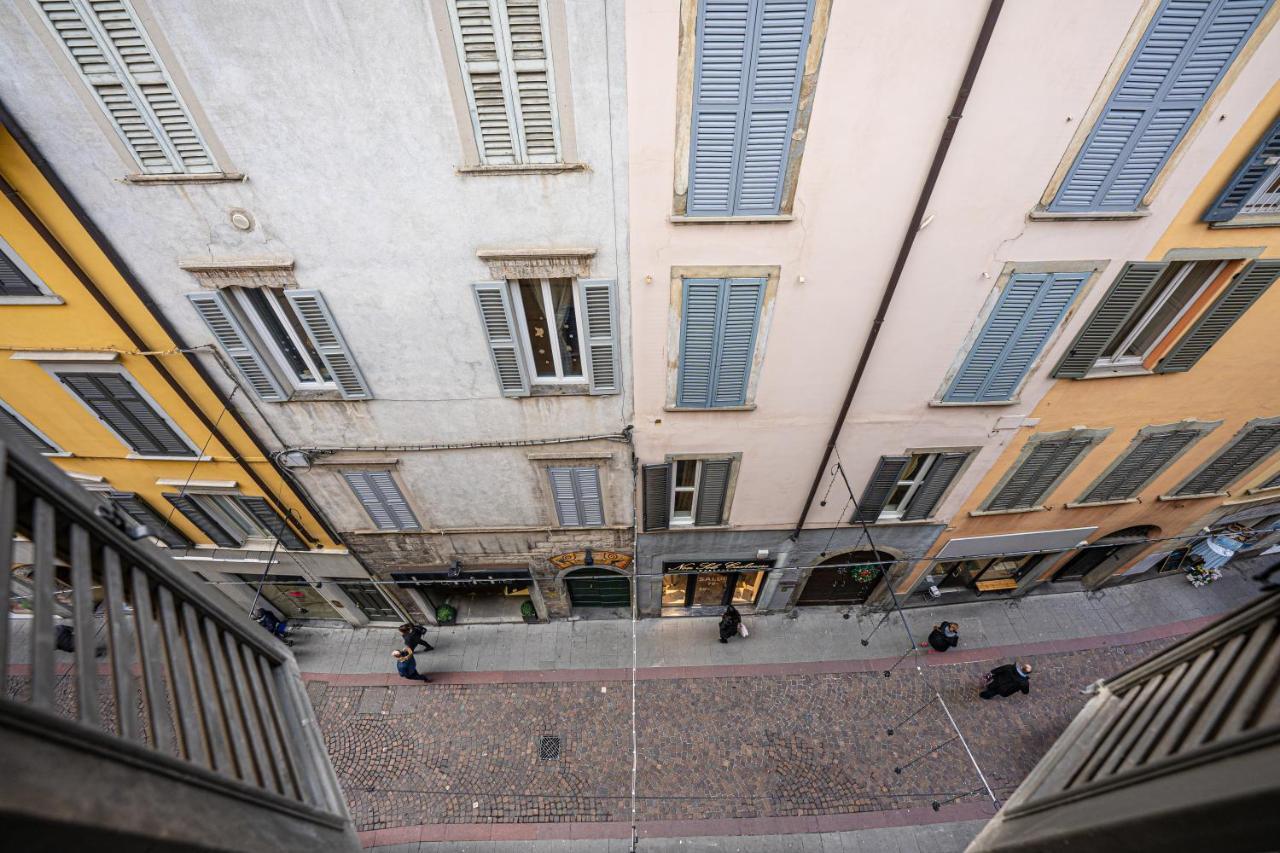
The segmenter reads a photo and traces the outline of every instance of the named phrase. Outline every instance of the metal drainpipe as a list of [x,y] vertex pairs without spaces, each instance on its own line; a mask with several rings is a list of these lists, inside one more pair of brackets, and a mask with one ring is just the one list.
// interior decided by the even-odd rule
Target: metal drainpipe
[[987,48],[1004,0],[991,0],[925,180],[873,321],[861,351],[860,357],[802,510],[790,537],[793,542],[798,539],[839,437],[912,248],[927,206]]

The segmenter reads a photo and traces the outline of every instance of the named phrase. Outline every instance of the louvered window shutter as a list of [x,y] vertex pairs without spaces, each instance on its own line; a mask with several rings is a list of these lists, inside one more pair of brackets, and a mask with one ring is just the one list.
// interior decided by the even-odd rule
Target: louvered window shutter
[[267,530],[274,536],[278,537],[282,546],[288,550],[309,550],[307,545],[297,536],[284,519],[271,505],[265,498],[256,496],[237,496],[236,501],[249,513]]
[[1280,488],[1280,474],[1277,474],[1266,481],[1260,486],[1258,488],[1259,490]]
[[389,471],[370,471],[366,472],[344,472],[343,476],[377,528],[381,530],[419,530],[420,524]]
[[1086,277],[1083,273],[1060,273],[1056,274],[1013,274],[943,398],[947,402],[1001,402],[1011,400],[1072,303]]
[[287,289],[285,295],[307,332],[317,351],[324,360],[343,398],[350,400],[372,399],[372,394],[360,371],[352,354],[321,294],[317,290]]
[[1132,445],[1121,460],[1088,489],[1077,503],[1094,503],[1132,499],[1145,487],[1167,466],[1187,449],[1202,433],[1198,430],[1178,430],[1142,436]]
[[882,456],[879,461],[859,500],[852,521],[873,523],[878,519],[891,492],[900,479],[910,460],[909,456]]
[[618,313],[615,282],[609,280],[579,279],[577,283],[578,295],[586,338],[585,347],[585,360],[591,393],[596,395],[621,393],[621,375]]
[[106,494],[112,503],[136,522],[146,527],[151,535],[159,539],[172,548],[191,548],[192,542],[170,525],[144,501],[134,493],[112,491]]
[[667,464],[643,465],[644,531],[664,530],[669,527],[671,495],[671,465]]
[[33,282],[3,247],[3,241],[0,239],[0,297],[43,296],[45,292]]
[[59,373],[58,377],[70,390],[83,400],[93,412],[139,455],[194,457],[196,452],[141,395],[129,380],[120,375],[112,373]]
[[1078,458],[1089,450],[1093,442],[1087,436],[1055,440],[1047,440],[1038,442],[1012,475],[989,500],[984,509],[991,511],[1034,508],[1044,500]]
[[1239,273],[1212,305],[1195,323],[1155,368],[1156,373],[1184,372],[1190,369],[1232,326],[1248,309],[1280,276],[1280,260],[1259,260],[1251,263]]
[[746,401],[765,286],[765,279],[685,279],[680,356],[677,384],[677,405],[681,407],[706,408],[742,406]]
[[572,468],[553,468],[548,469],[553,501],[556,509],[559,526],[580,526],[582,523],[575,492],[575,482]]
[[732,464],[732,459],[706,459],[701,461],[701,471],[698,489],[697,505],[695,509],[694,526],[711,526],[723,524],[728,486]]
[[559,161],[559,133],[546,18],[542,0],[451,0],[454,27],[478,148],[485,164],[552,163]]
[[1280,447],[1280,424],[1271,423],[1251,427],[1201,470],[1178,488],[1173,494],[1179,496],[1204,495],[1220,493]]
[[215,292],[188,293],[189,299],[227,357],[237,369],[245,383],[260,399],[267,401],[283,401],[289,397],[230,309],[223,294]]
[[53,454],[59,452],[58,448],[50,444],[14,415],[5,406],[0,406],[0,440],[11,440],[15,439],[38,453],[45,454]]
[[1049,207],[1050,211],[1071,212],[1136,211],[1157,175],[1195,119],[1270,4],[1270,0],[1163,0],[1098,120]]
[[810,29],[812,2],[798,0],[702,0],[697,22],[689,186],[686,212],[692,216],[771,215],[778,214]]
[[473,289],[501,392],[507,397],[524,397],[530,394],[528,374],[516,337],[516,332],[507,284],[503,281],[473,282]]
[[1081,378],[1086,375],[1155,284],[1168,265],[1163,263],[1132,262],[1126,264],[1075,340],[1052,374],[1058,378]]
[[916,520],[928,518],[932,515],[940,499],[946,492],[968,457],[969,453],[943,453],[938,455],[922,483],[912,497],[902,516],[904,520]]
[[604,522],[598,471],[596,467],[553,467],[548,469],[553,501],[555,505],[560,526],[602,526]]
[[1228,221],[1241,213],[1244,206],[1266,178],[1280,162],[1280,118],[1269,129],[1252,152],[1241,165],[1205,215],[1203,221],[1214,222]]
[[37,5],[54,34],[112,122],[120,136],[146,173],[214,173],[218,169],[190,114],[126,0],[37,0]]
[[244,538],[237,532],[229,530],[188,496],[176,493],[165,493],[164,497],[170,503],[214,543],[223,547],[238,548],[244,544]]

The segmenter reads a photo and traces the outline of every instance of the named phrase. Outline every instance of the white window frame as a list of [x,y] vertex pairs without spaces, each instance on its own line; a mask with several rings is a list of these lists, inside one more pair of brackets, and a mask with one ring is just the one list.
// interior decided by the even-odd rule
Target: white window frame
[[23,259],[20,254],[0,235],[0,251],[39,291],[39,295],[10,295],[0,294],[0,303],[7,304],[62,304],[63,300],[54,294],[40,277]]
[[900,479],[894,483],[890,490],[890,495],[903,485],[907,484],[908,488],[901,500],[891,509],[887,500],[876,522],[901,520],[902,516],[939,457],[940,453],[910,453],[910,458],[924,457],[923,461],[913,477]]
[[[556,377],[541,377],[537,375],[532,345],[520,291],[521,283],[519,279],[508,280],[508,286],[517,324],[523,353],[528,369],[530,383],[547,385],[568,384],[577,385],[587,383],[586,366],[587,353],[584,345],[585,341],[581,307],[579,303],[579,290],[576,277],[555,277],[568,280],[573,302],[580,360],[583,370],[582,374],[565,376],[558,339],[551,341],[551,349],[556,372]],[[551,295],[551,277],[541,277],[540,301],[551,333],[555,334],[553,305]]]
[[1112,351],[1117,355],[1099,357],[1095,363],[1094,369],[1111,369],[1121,367],[1141,367],[1144,362],[1192,308],[1203,294],[1218,278],[1231,260],[1219,260],[1216,266],[1182,308],[1154,338],[1151,345],[1143,352],[1136,356],[1119,355],[1125,352],[1177,290],[1198,264],[1213,263],[1213,259],[1181,261],[1183,265],[1153,302],[1141,319]]
[[[694,525],[697,514],[703,459],[698,459],[672,459],[671,484],[671,495],[668,519],[668,523],[670,527]],[[692,497],[689,516],[677,516],[675,506],[677,493],[690,493]],[[682,464],[694,464],[693,486],[678,486],[678,467]]]
[[51,452],[42,452],[41,455],[48,457],[69,457],[73,455],[64,449],[34,425],[11,406],[0,399],[0,408],[11,416],[36,436],[55,450]]
[[238,492],[195,490],[187,490],[181,494],[195,502],[199,508],[212,517],[229,532],[241,534],[245,542],[244,548],[253,544],[274,543],[273,533],[264,529],[257,519],[241,507],[236,499],[240,496]]
[[1270,170],[1259,183],[1254,191],[1241,207],[1238,216],[1254,215],[1259,216],[1267,216],[1280,214],[1280,188],[1274,191],[1268,191],[1267,188],[1280,182],[1280,157],[1274,157],[1275,162]]
[[293,324],[297,317],[291,319],[283,313],[294,309],[287,302],[283,303],[277,294],[283,295],[283,289],[267,287],[257,288],[230,287],[226,289],[235,305],[249,322],[253,330],[276,363],[277,373],[282,373],[295,390],[326,391],[339,390],[335,380],[306,381],[298,377],[250,297],[248,290],[253,289],[265,291],[264,295],[277,319],[303,360],[315,376],[322,376],[321,366],[312,356],[305,342],[301,340]]

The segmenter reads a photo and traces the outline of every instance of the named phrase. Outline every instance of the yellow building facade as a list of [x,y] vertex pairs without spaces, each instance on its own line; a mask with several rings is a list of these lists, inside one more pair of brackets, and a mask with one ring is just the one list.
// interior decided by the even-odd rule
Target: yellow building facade
[[[1132,270],[1167,277],[1179,272],[1199,281],[1167,314],[1172,320],[1130,349],[1139,355],[1097,360],[1083,377],[1058,379],[932,547],[929,560],[917,562],[899,584],[898,591],[964,592],[951,600],[963,600],[974,594],[1022,594],[1048,582],[1093,588],[1121,575],[1149,577],[1186,566],[1184,552],[1203,542],[1203,534],[1237,518],[1247,527],[1280,514],[1280,453],[1275,452],[1280,425],[1280,285],[1272,285],[1280,252],[1280,208],[1212,223],[1204,221],[1248,161],[1272,170],[1266,180],[1275,184],[1280,160],[1261,148],[1275,137],[1280,101],[1279,84],[1270,91],[1186,201],[1168,229],[1144,259],[1111,259],[1119,282]],[[1048,454],[1036,459],[1036,444],[1048,440],[1063,454],[1080,454],[1032,506],[1000,509],[1018,500],[1001,500],[1039,460],[1053,467]],[[1263,290],[1224,330],[1208,315],[1231,297],[1247,304],[1240,282],[1250,274]],[[1159,372],[1195,332],[1211,345],[1184,359],[1192,365],[1178,372]],[[1156,453],[1144,466],[1135,453]],[[1116,484],[1126,470],[1130,475],[1128,484]]]

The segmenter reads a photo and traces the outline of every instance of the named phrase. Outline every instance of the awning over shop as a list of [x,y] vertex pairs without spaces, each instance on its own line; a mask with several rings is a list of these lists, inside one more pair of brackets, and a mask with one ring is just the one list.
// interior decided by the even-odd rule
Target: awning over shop
[[1242,546],[1242,542],[1234,537],[1226,536],[1212,536],[1195,545],[1191,550],[1190,554],[1201,557],[1204,561],[1205,568],[1212,569],[1220,568],[1226,564]]
[[450,577],[448,570],[390,573],[392,578],[402,587],[408,587],[432,584],[483,583],[501,583],[515,581],[527,581],[532,578],[528,569],[481,569],[464,569],[458,576]]
[[977,556],[1006,555],[1061,551],[1076,547],[1096,531],[1097,527],[1076,528],[974,537],[952,538],[937,555],[938,560],[958,560]]

